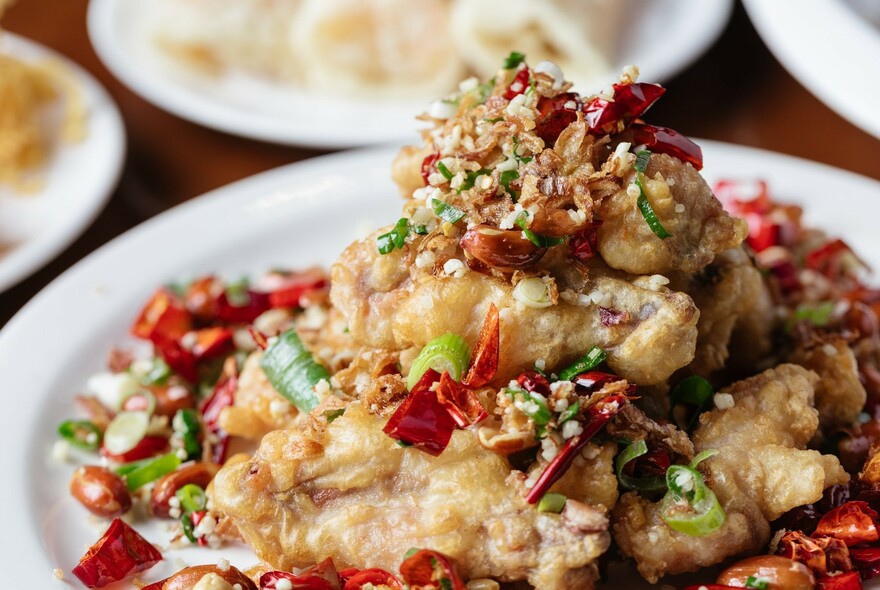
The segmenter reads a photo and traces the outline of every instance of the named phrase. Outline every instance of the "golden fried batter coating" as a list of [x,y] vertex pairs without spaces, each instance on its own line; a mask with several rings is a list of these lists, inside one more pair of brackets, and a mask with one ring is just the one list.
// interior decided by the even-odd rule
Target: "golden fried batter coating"
[[[410,245],[383,256],[378,253],[374,236],[350,245],[332,269],[331,299],[348,319],[349,330],[354,338],[368,346],[393,350],[424,346],[432,338],[448,332],[459,334],[473,346],[476,341],[481,324],[491,302],[501,310],[501,357],[497,381],[505,382],[532,366],[536,360],[543,359],[547,367],[562,367],[580,357],[594,345],[606,350],[610,367],[622,377],[639,384],[662,383],[675,371],[691,361],[696,340],[698,311],[688,296],[597,267],[590,269],[589,277],[578,292],[563,292],[557,304],[546,308],[525,307],[513,297],[514,288],[507,280],[471,271],[457,277],[411,272],[417,248]],[[601,300],[601,305],[625,313],[627,320],[616,325],[603,325],[598,303],[592,303],[591,295]]]
[[719,453],[700,464],[707,473],[707,482],[717,496],[727,515],[727,520],[719,530],[702,537],[693,537],[673,531],[660,518],[659,503],[653,503],[630,492],[623,496],[614,511],[614,535],[623,551],[636,559],[638,571],[652,583],[665,574],[693,571],[743,553],[758,551],[769,540],[769,523],[791,508],[817,501],[826,487],[848,481],[848,477],[835,457],[804,449],[818,428],[818,415],[813,405],[817,375],[797,365],[781,365],[751,378],[734,384],[724,391],[733,397],[733,406],[704,413],[692,438],[697,452],[715,448]]
[[729,216],[702,177],[691,165],[665,154],[652,154],[645,175],[645,191],[657,217],[671,235],[665,239],[658,238],[645,221],[637,205],[638,192],[626,190],[632,183],[634,171],[624,178],[623,188],[601,203],[595,214],[604,221],[598,232],[598,245],[601,256],[610,267],[636,274],[665,274],[672,271],[696,272],[709,264],[717,254],[740,245],[749,232],[745,220]]
[[482,448],[472,432],[455,431],[450,446],[438,457],[398,445],[381,431],[385,420],[367,412],[359,401],[349,405],[344,414],[323,428],[278,430],[267,435],[252,460],[223,468],[215,479],[214,507],[231,518],[260,558],[281,569],[308,566],[331,554],[339,566],[380,567],[394,572],[410,547],[429,547],[453,558],[465,579],[488,577],[506,581],[527,580],[538,588],[553,590],[591,589],[598,575],[594,560],[608,548],[607,518],[601,510],[570,500],[563,514],[542,514],[527,503],[506,459]]

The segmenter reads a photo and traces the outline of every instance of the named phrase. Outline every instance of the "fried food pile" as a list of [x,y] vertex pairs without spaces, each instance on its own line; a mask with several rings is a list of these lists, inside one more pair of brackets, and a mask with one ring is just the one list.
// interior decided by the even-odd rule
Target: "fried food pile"
[[[252,458],[225,467],[216,478],[213,501],[263,560],[280,569],[307,567],[331,555],[340,566],[395,570],[411,546],[438,551],[455,563],[461,580],[525,581],[537,588],[555,590],[594,588],[599,577],[597,560],[613,543],[649,582],[765,550],[776,520],[795,508],[819,501],[827,488],[850,481],[837,456],[816,451],[833,429],[851,425],[865,404],[864,367],[877,351],[847,332],[826,333],[796,311],[810,296],[780,292],[779,273],[757,265],[747,222],[728,213],[701,175],[702,155],[697,145],[673,130],[646,124],[640,117],[665,90],[638,81],[634,67],[599,95],[574,94],[557,66],[546,61],[531,68],[514,52],[492,80],[465,86],[449,99],[449,118],[425,116],[424,145],[402,149],[392,170],[405,201],[400,221],[348,246],[331,270],[331,308],[346,328],[334,340],[350,353],[308,391],[315,403],[279,416],[261,409],[251,437],[266,434]],[[235,405],[263,407],[291,398],[265,358],[245,365]],[[307,345],[316,359],[328,359],[327,345]],[[272,337],[264,357],[278,356]]]

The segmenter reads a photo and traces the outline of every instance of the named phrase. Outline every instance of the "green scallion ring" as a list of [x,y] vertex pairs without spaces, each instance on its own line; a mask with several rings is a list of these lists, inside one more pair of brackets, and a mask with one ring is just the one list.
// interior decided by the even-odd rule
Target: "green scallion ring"
[[175,452],[171,452],[164,455],[120,467],[117,471],[124,479],[129,490],[134,491],[146,484],[156,480],[169,473],[176,471],[179,466],[181,461]]
[[543,496],[539,502],[537,509],[538,513],[543,513],[547,512],[552,513],[561,513],[564,508],[567,498],[564,494],[549,492]]
[[204,489],[195,484],[186,484],[176,491],[175,495],[180,501],[181,507],[185,513],[189,513],[204,510],[207,502],[207,498]]
[[647,445],[644,440],[638,440],[627,446],[616,458],[615,465],[617,477],[622,487],[626,489],[633,489],[650,492],[662,490],[666,488],[666,481],[664,476],[659,476],[647,478],[634,478],[625,474],[623,470],[628,463],[646,454],[648,450]]
[[594,346],[580,359],[559,373],[559,380],[564,381],[569,381],[581,373],[591,370],[606,360],[607,356],[604,350]]
[[96,451],[99,447],[101,443],[102,434],[99,428],[93,423],[87,420],[66,420],[59,425],[58,432],[62,439],[74,446],[81,449],[91,451]]
[[470,350],[468,345],[462,337],[452,333],[447,333],[428,342],[413,362],[407,380],[408,389],[412,390],[427,370],[432,369],[440,373],[446,370],[455,381],[460,380],[470,361]]

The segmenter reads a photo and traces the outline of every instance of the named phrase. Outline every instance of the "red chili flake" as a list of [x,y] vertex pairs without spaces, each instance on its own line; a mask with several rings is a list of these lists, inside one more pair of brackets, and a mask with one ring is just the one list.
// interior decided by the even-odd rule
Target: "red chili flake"
[[191,317],[184,307],[182,302],[172,293],[166,289],[162,288],[157,290],[141,311],[131,329],[131,333],[138,338],[147,339],[154,341],[158,338],[176,340],[183,336],[186,332],[190,331],[192,326]]
[[511,100],[517,96],[524,93],[529,88],[530,76],[530,72],[527,67],[523,67],[516,74],[505,92],[503,96],[506,100]]
[[412,590],[422,590],[442,588],[444,590],[466,590],[466,586],[459,576],[450,558],[443,554],[435,551],[422,549],[405,559],[400,566],[400,571],[404,581]]
[[603,222],[604,221],[594,219],[587,227],[572,236],[569,240],[569,244],[570,254],[578,260],[584,263],[594,257],[598,249],[597,242],[597,233]]
[[799,531],[788,531],[781,538],[778,544],[776,554],[804,564],[817,575],[822,576],[828,573],[828,564],[825,552],[816,540],[803,534]]
[[865,502],[861,501],[850,501],[825,514],[819,522],[814,535],[831,536],[842,540],[849,546],[857,545],[861,543],[868,543],[880,540],[880,533],[877,528],[876,521],[879,514]]
[[316,268],[294,273],[271,273],[260,280],[258,286],[260,291],[268,293],[270,308],[295,308],[302,307],[301,300],[309,294],[326,289],[329,284],[327,276],[322,270]]
[[541,97],[536,106],[538,113],[536,121],[535,133],[545,142],[545,147],[552,147],[562,132],[577,119],[577,112],[583,107],[578,93],[569,92],[560,94],[554,97]]
[[240,306],[233,305],[229,300],[225,292],[220,295],[218,299],[218,318],[225,322],[233,324],[247,324],[251,323],[259,316],[270,308],[269,298],[268,294],[248,289],[248,303]]
[[234,395],[237,388],[237,369],[234,360],[224,362],[223,372],[220,378],[215,385],[213,391],[202,403],[200,407],[200,411],[206,426],[210,429],[215,429],[221,412],[225,408],[234,404]]
[[224,291],[223,283],[217,277],[211,276],[207,276],[196,280],[189,284],[184,295],[184,303],[185,307],[193,316],[202,321],[206,322],[215,319],[218,311],[218,298]]
[[462,380],[462,384],[469,388],[479,388],[490,382],[496,375],[498,366],[500,343],[500,321],[498,309],[493,302],[490,306],[481,330],[469,370]]
[[431,391],[431,386],[441,378],[440,374],[430,368],[413,388],[409,395],[399,406],[383,428],[383,432],[392,438],[412,445],[434,456],[439,456],[449,443],[456,424],[449,412],[439,401],[436,392]]
[[[584,395],[591,394],[603,388],[606,384],[618,381],[622,381],[622,378],[614,374],[598,371],[590,371],[579,374],[571,380],[575,384],[578,395]],[[631,389],[634,391],[634,387]]]
[[357,572],[350,576],[346,576],[343,588],[343,590],[361,590],[366,586],[371,585],[370,588],[381,586],[386,586],[393,590],[402,590],[402,586],[399,580],[393,575],[385,570],[377,568],[372,568]]
[[853,564],[860,574],[862,579],[870,579],[880,576],[880,548],[876,547],[867,547],[865,548],[853,548],[849,549],[849,555]]
[[530,393],[538,393],[548,398],[551,392],[549,381],[542,375],[534,371],[526,371],[517,378],[518,385]]
[[116,518],[111,523],[104,535],[94,544],[80,560],[78,565],[72,570],[73,574],[89,588],[101,587],[147,569],[162,560],[162,556],[155,547],[120,519]]
[[102,446],[100,450],[100,454],[110,460],[119,463],[128,463],[154,457],[167,451],[169,446],[167,438],[155,435],[147,435],[136,444],[135,447],[124,453],[116,454],[111,453]]
[[193,383],[198,381],[197,360],[194,354],[189,350],[184,347],[178,339],[172,339],[159,336],[154,336],[153,341],[157,353],[169,366],[173,371],[181,376],[185,379]]
[[531,504],[538,502],[555,482],[564,475],[579,452],[600,429],[628,402],[628,398],[624,395],[613,394],[587,408],[585,418],[583,422],[583,432],[567,440],[563,447],[544,469],[537,481],[526,497],[527,502]]
[[817,590],[862,590],[863,586],[860,578],[858,572],[851,572],[838,575],[822,577],[817,579]]
[[277,571],[267,572],[260,577],[260,590],[268,590],[275,589],[279,580],[284,579],[290,581],[295,590],[341,590],[341,581],[332,559],[328,558],[296,575],[287,572]]
[[665,88],[655,84],[639,83],[625,85],[613,84],[614,95],[611,101],[601,97],[597,96],[584,106],[585,119],[591,131],[605,133],[619,132],[625,127],[627,123],[638,117],[650,108],[665,92]]
[[667,154],[690,163],[699,171],[703,166],[703,158],[701,149],[697,144],[673,129],[641,123],[633,123],[630,127],[634,144],[644,144],[646,148],[654,152]]
[[488,414],[473,391],[454,381],[447,371],[443,372],[436,390],[436,396],[441,405],[446,409],[459,428],[466,428],[487,418]]
[[440,153],[435,153],[426,157],[423,161],[421,167],[421,173],[425,186],[429,185],[429,176],[437,171],[437,163],[441,158]]
[[630,318],[628,313],[624,311],[619,311],[599,306],[599,312],[600,320],[603,326],[608,327],[628,322]]

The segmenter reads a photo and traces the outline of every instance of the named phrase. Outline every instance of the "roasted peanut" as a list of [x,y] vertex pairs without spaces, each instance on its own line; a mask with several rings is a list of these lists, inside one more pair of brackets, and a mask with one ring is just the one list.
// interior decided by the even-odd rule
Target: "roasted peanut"
[[106,468],[95,466],[81,466],[75,470],[70,482],[70,493],[84,506],[95,515],[105,518],[112,518],[122,515],[130,509],[132,504],[131,496],[122,478]]
[[547,249],[537,246],[523,236],[521,230],[502,230],[486,225],[480,225],[467,231],[461,239],[460,244],[465,251],[479,261],[489,266],[505,272],[526,268],[532,265],[542,258]]
[[222,569],[217,565],[210,564],[188,567],[179,571],[164,581],[161,587],[162,590],[191,590],[207,575],[213,574],[220,577],[228,584],[233,587],[237,584],[244,590],[257,590],[255,583],[238,569],[232,566]]
[[722,572],[717,579],[717,583],[734,587],[745,587],[749,577],[759,578],[767,582],[767,590],[813,590],[815,586],[815,580],[811,571],[803,564],[780,556],[770,555],[763,555],[749,558],[739,561]]
[[196,397],[192,391],[180,385],[152,386],[149,388],[156,398],[156,405],[155,414],[161,416],[166,416],[172,418],[179,409],[195,408],[197,402]]
[[159,479],[153,488],[151,498],[151,507],[154,515],[163,518],[169,518],[169,501],[179,489],[188,484],[194,484],[206,489],[220,467],[212,463],[199,462],[184,467]]

